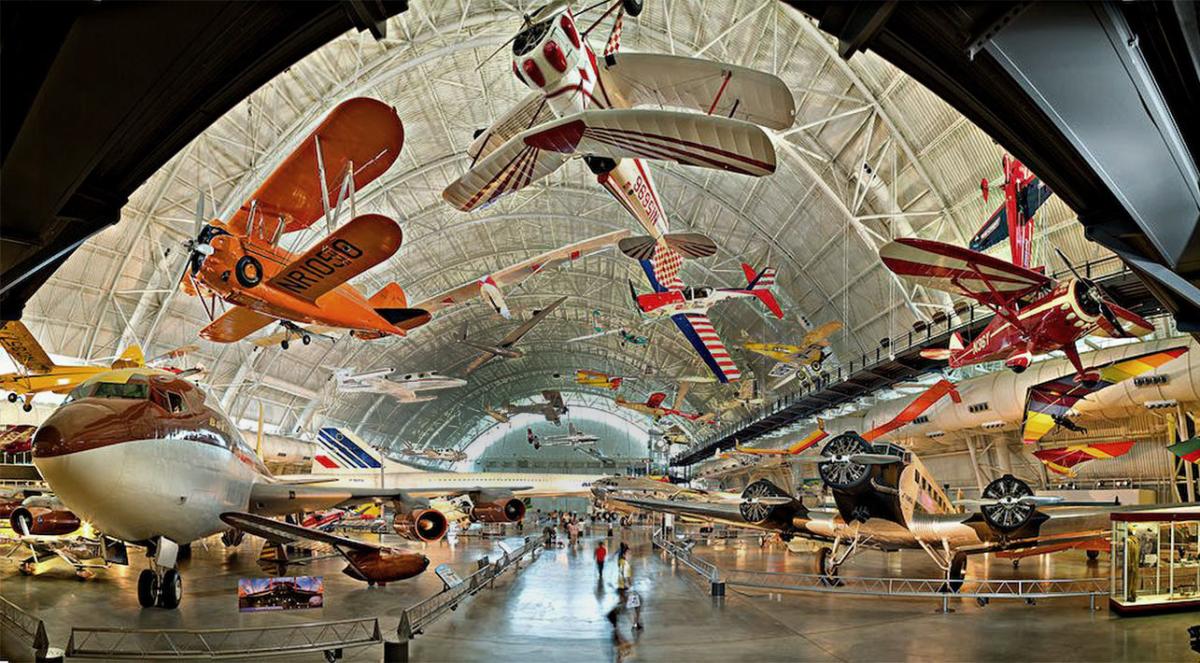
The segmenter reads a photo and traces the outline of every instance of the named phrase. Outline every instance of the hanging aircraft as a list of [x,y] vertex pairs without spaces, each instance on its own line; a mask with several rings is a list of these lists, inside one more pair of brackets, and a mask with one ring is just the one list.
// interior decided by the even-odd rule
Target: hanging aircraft
[[1036,450],[1032,454],[1044,464],[1046,468],[1058,474],[1070,477],[1076,477],[1075,468],[1082,464],[1095,460],[1111,459],[1125,455],[1131,450],[1134,444],[1133,439],[1115,442],[1079,444]]
[[527,428],[527,441],[536,449],[543,447],[570,447],[591,446],[600,440],[597,436],[576,430],[574,424],[568,423],[568,434],[542,437],[535,434],[531,428]]
[[458,449],[448,448],[432,448],[428,447],[418,448],[406,443],[397,451],[400,456],[430,461],[459,462],[466,460],[468,455],[465,452]]
[[641,314],[657,318],[670,317],[721,383],[736,381],[741,375],[708,317],[707,310],[720,302],[733,299],[757,298],[778,318],[783,318],[783,312],[770,290],[775,281],[775,270],[768,267],[759,272],[743,262],[742,266],[747,282],[746,288],[663,288],[659,282],[651,278],[654,292],[638,295],[630,283],[631,295]]
[[745,380],[739,387],[736,394],[730,398],[719,401],[714,406],[721,414],[730,413],[740,407],[751,407],[762,405],[766,400],[759,392],[757,381],[753,380]]
[[[229,219],[203,223],[203,197],[198,206],[194,239],[186,242],[187,258],[181,281],[186,293],[200,297],[212,322],[199,333],[202,338],[219,343],[236,342],[277,321],[284,327],[283,348],[297,335],[307,345],[313,332],[300,326],[318,324],[322,330],[344,329],[360,339],[376,339],[392,335],[401,336],[431,319],[426,311],[409,307],[402,287],[390,282],[368,299],[346,282],[390,258],[401,246],[403,233],[395,221],[379,214],[355,214],[354,193],[387,171],[399,155],[404,139],[403,127],[394,109],[375,99],[355,98],[340,103],[295,149]],[[329,234],[298,256],[279,246],[283,235],[308,228],[324,217]],[[338,216],[347,198],[352,218],[347,224],[337,228]],[[217,299],[234,307],[219,314]]]
[[388,367],[355,374],[351,369],[345,368],[335,369],[333,376],[336,380],[338,393],[368,393],[387,394],[401,403],[414,403],[434,400],[437,396],[421,396],[418,392],[461,387],[467,384],[466,380],[444,376],[431,372],[399,374],[395,368]]
[[703,423],[713,423],[717,417],[711,413],[702,414],[682,411],[664,406],[663,403],[667,396],[664,392],[654,392],[644,403],[636,402],[631,402],[619,397],[615,398],[615,403],[619,406],[653,417],[655,421],[668,416],[675,416]]
[[785,378],[774,385],[775,389],[806,373],[816,376],[828,356],[829,338],[843,327],[842,322],[830,321],[806,333],[799,343],[794,345],[786,344],[755,342],[745,342],[740,345],[742,349],[773,359],[778,363],[770,371],[770,376]]
[[789,446],[777,449],[773,448],[748,447],[735,443],[734,449],[736,453],[753,456],[794,456],[810,448],[828,436],[825,430],[823,420],[817,418],[817,428]]
[[[1032,268],[1032,240],[1035,214],[1052,194],[1048,187],[1035,176],[1018,160],[1006,154],[1002,159],[1004,181],[1000,186],[1005,200],[984,223],[970,241],[969,247],[972,251],[983,252],[1007,238],[1010,246],[1011,263],[1020,267]],[[992,188],[987,179],[982,179],[981,190],[985,203]]]
[[467,302],[477,297],[483,301],[494,311],[506,319],[511,319],[511,312],[504,299],[502,289],[521,286],[529,278],[564,264],[576,261],[606,250],[631,234],[628,230],[619,230],[554,249],[486,275],[478,279],[420,301],[414,306],[432,314],[447,307]]
[[[56,365],[27,328],[19,321],[0,322],[0,344],[21,371],[0,375],[0,391],[7,392],[7,401],[14,403],[23,399],[22,409],[26,412],[31,411],[33,397],[39,393],[66,394],[87,379],[115,368],[141,366],[146,363],[139,345],[131,345],[109,366],[69,365]],[[151,359],[151,362],[176,356],[177,350]],[[195,349],[191,346],[180,350]]]
[[637,378],[630,378],[622,376],[614,376],[603,372],[584,369],[575,370],[574,378],[576,383],[583,386],[599,387],[609,389],[614,391],[619,389],[623,382],[628,379],[633,381]]
[[467,331],[465,327],[460,342],[482,352],[465,369],[466,374],[470,374],[496,357],[507,359],[519,358],[524,356],[524,352],[514,347],[521,339],[567,299],[567,296],[562,296],[544,309],[535,312],[532,317],[513,330],[495,345],[484,345],[468,340]]
[[1099,380],[1097,373],[1084,370],[1075,344],[1079,339],[1091,335],[1125,338],[1143,336],[1153,331],[1153,325],[1138,315],[1109,301],[1099,286],[1078,274],[1068,261],[1075,278],[1057,282],[1044,274],[985,254],[931,240],[904,238],[886,244],[880,250],[881,259],[891,271],[924,286],[970,297],[996,313],[984,330],[968,344],[957,331],[952,337],[948,349],[923,349],[921,355],[927,358],[948,361],[951,369],[991,361],[1003,361],[1005,366],[1019,373],[1028,368],[1033,356],[1059,350],[1063,351],[1076,369],[1075,381],[1087,384]]
[[649,337],[637,334],[629,329],[624,327],[606,329],[600,321],[600,310],[593,310],[593,333],[569,339],[565,342],[570,343],[604,337],[615,334],[619,334],[619,341],[622,348],[628,345],[643,346],[649,345]]
[[516,414],[529,414],[542,415],[547,421],[561,426],[561,415],[566,414],[568,410],[559,391],[555,390],[543,390],[542,397],[546,400],[523,405],[515,405],[510,403],[496,408],[485,408],[485,412],[501,423],[506,423]]
[[307,539],[328,544],[347,560],[346,574],[374,585],[421,574],[430,562],[420,553],[335,536],[271,520],[268,516],[327,509],[379,500],[391,500],[397,512],[392,529],[410,540],[435,541],[446,532],[446,518],[403,490],[315,485],[331,481],[309,475],[292,480],[272,475],[217,404],[196,385],[169,372],[146,368],[125,368],[99,374],[82,383],[34,434],[33,463],[63,507],[42,512],[18,507],[10,516],[15,531],[27,536],[44,534],[71,519],[90,522],[101,535],[106,561],[127,564],[126,544],[146,547],[150,565],[137,579],[138,602],[144,607],[176,608],[182,598],[182,579],[176,565],[180,546],[219,532],[227,545],[236,545],[246,531],[278,544]]
[[[777,166],[774,146],[763,128],[782,129],[792,126],[796,105],[785,83],[774,75],[733,65],[664,54],[619,53],[622,15],[640,13],[640,4],[617,1],[587,29],[579,32],[575,14],[563,3],[551,3],[528,15],[513,41],[513,75],[535,92],[479,134],[468,149],[472,167],[444,190],[443,199],[464,212],[480,208],[551,174],[573,157],[581,157],[602,185],[649,234],[620,241],[621,252],[640,262],[653,288],[660,293],[679,293],[684,288],[679,272],[683,259],[713,256],[718,248],[712,240],[698,233],[670,233],[668,219],[645,159],[662,160],[753,176],[772,174]],[[702,311],[673,318],[704,361],[723,382],[738,379],[737,369]],[[601,59],[586,41],[590,32],[615,11],[617,16]]]
[[20,425],[6,424],[0,426],[0,451],[6,454],[17,454],[29,452],[32,448],[32,439],[37,427],[33,425]]

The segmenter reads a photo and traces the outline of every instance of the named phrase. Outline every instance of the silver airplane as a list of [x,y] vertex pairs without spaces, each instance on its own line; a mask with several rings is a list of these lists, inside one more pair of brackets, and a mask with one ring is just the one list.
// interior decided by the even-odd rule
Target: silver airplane
[[507,423],[515,414],[530,414],[541,415],[548,421],[557,425],[561,425],[561,416],[569,411],[563,400],[561,393],[556,390],[545,390],[541,393],[545,401],[521,405],[508,404],[494,408],[485,408],[485,412],[501,423]]
[[431,372],[407,373],[401,374],[394,368],[384,368],[355,374],[351,369],[342,368],[333,371],[339,393],[374,393],[390,395],[400,403],[414,403],[435,400],[436,396],[421,396],[418,392],[461,387],[467,384],[466,380],[444,376]]
[[836,509],[812,508],[764,478],[746,486],[739,501],[713,500],[675,501],[629,496],[610,490],[596,496],[639,508],[777,532],[785,541],[797,537],[833,544],[818,549],[815,571],[836,582],[839,568],[857,553],[868,548],[891,550],[907,548],[924,550],[945,573],[949,592],[962,588],[968,555],[1004,551],[1038,554],[1071,548],[1087,549],[1089,558],[1099,555],[1095,547],[1110,533],[1110,514],[1115,510],[1136,510],[1113,503],[1068,502],[1058,497],[1036,495],[1026,482],[1007,474],[988,483],[978,500],[962,500],[957,508],[914,453],[891,443],[869,443],[853,431],[833,438],[811,462],[816,462],[822,482],[834,497]]
[[514,347],[524,336],[547,317],[555,309],[568,298],[564,296],[549,305],[544,309],[535,312],[533,316],[515,329],[494,345],[481,344],[468,340],[467,331],[465,327],[460,342],[482,352],[466,367],[465,374],[470,374],[496,357],[507,359],[513,359],[523,357],[525,352]]
[[572,447],[591,446],[600,440],[597,436],[577,430],[573,423],[568,423],[568,434],[543,437],[536,435],[531,429],[527,429],[527,439],[537,449],[544,447],[560,447],[567,446]]

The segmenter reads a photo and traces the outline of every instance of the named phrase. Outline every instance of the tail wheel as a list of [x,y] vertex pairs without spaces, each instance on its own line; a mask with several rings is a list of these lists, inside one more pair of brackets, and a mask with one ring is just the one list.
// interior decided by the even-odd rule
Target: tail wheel
[[181,601],[182,595],[182,578],[176,569],[168,569],[164,574],[161,583],[158,598],[158,605],[165,609],[173,609],[177,608]]
[[311,342],[311,336],[308,334],[304,334],[301,338],[302,344],[308,346]]
[[1086,556],[1089,561],[1094,561],[1098,559],[1101,551],[1095,550],[1086,550]]
[[285,339],[280,344],[282,349],[285,350],[289,349],[290,343],[289,345],[289,341]]
[[1034,495],[1027,483],[1011,475],[1006,474],[988,484],[982,494],[983,500],[997,500],[997,503],[981,506],[981,512],[989,525],[1002,532],[1009,532],[1020,528],[1031,519],[1036,509],[1034,505],[1022,502],[1021,498]]
[[848,460],[833,460],[837,458],[862,453],[872,453],[871,444],[855,433],[848,433],[838,436],[825,445],[820,454],[831,459],[818,463],[818,471],[823,481],[832,488],[843,489],[853,488],[865,482],[870,475],[870,467],[864,464],[852,462]]
[[262,265],[254,256],[244,255],[235,263],[235,275],[239,284],[247,288],[251,288],[257,285],[261,282],[263,275]]
[[137,589],[138,600],[140,605],[145,608],[154,607],[157,602],[157,596],[159,592],[159,583],[156,575],[151,569],[144,569],[139,576],[138,580]]
[[32,408],[32,407],[31,403],[26,402],[28,403],[23,404],[22,409],[25,412],[31,412]]

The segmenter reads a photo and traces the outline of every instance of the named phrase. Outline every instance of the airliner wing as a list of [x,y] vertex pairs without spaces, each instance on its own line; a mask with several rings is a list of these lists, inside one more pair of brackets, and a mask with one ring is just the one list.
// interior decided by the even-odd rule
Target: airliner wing
[[746,521],[740,513],[739,502],[723,502],[667,500],[633,497],[614,496],[609,499],[642,509],[656,512],[717,521],[736,526],[760,529],[777,529],[765,524],[757,526]]
[[376,500],[405,500],[407,495],[405,490],[397,489],[360,488],[297,484],[290,482],[283,483],[257,483],[251,488],[250,504],[252,513],[268,516],[285,515],[305,511],[314,511],[355,505]]

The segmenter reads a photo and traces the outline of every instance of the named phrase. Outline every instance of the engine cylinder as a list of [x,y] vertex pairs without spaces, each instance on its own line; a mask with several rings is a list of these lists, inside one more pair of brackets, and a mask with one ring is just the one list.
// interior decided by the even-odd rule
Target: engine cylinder
[[[78,529],[81,525],[80,519],[72,512],[68,510],[57,510],[41,507],[26,507],[22,506],[14,510],[10,517],[10,524],[15,533],[22,534],[27,530],[30,535],[56,536],[68,534]],[[20,524],[24,521],[24,527]]]
[[397,535],[409,540],[417,541],[434,542],[439,540],[447,533],[449,524],[446,516],[436,509],[424,509],[405,513],[397,513],[393,519],[393,529]]

